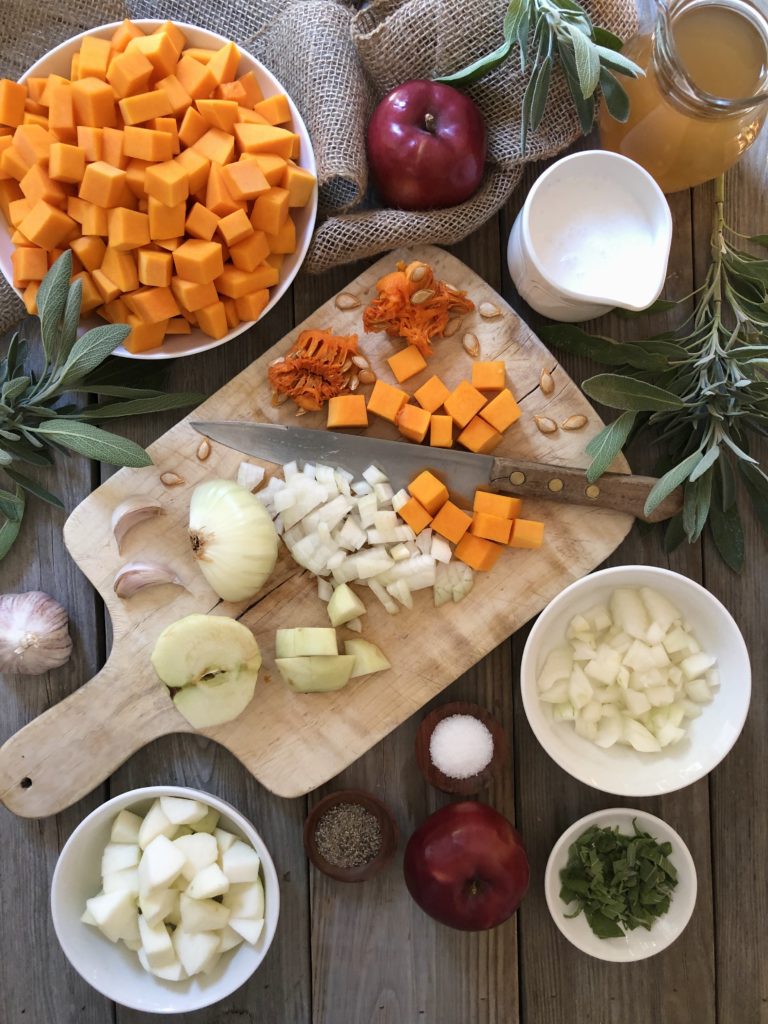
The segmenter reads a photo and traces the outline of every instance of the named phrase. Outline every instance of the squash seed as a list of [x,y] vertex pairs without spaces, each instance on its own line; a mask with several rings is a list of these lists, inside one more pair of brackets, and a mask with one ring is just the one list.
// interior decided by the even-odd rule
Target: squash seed
[[411,303],[415,305],[423,304],[434,296],[435,292],[430,289],[420,289],[411,296]]
[[498,306],[493,303],[485,301],[480,303],[478,307],[478,311],[481,317],[488,319],[494,318],[501,315],[502,311]]
[[477,358],[480,354],[480,344],[476,335],[472,333],[466,333],[463,337],[462,344],[466,352],[473,358]]
[[371,384],[376,382],[376,375],[371,369],[362,369],[358,375],[359,383],[364,384]]
[[552,394],[554,390],[554,381],[550,372],[546,369],[542,369],[540,376],[540,388],[543,394],[548,396]]
[[534,421],[539,431],[544,434],[551,434],[557,432],[558,428],[557,423],[549,417],[541,416],[534,416]]
[[411,270],[407,276],[408,276],[411,281],[418,282],[423,279],[426,274],[426,266],[423,264],[419,264]]
[[167,487],[176,487],[186,482],[178,473],[167,471],[160,474],[160,480],[163,485]]
[[358,387],[360,382],[358,374],[352,374],[348,380],[347,385],[348,390],[352,392],[356,391]]
[[203,461],[207,460],[211,453],[211,446],[208,439],[204,438],[199,445],[196,453],[198,460]]
[[273,390],[271,398],[271,403],[272,407],[280,407],[287,401],[289,396],[287,394],[274,391]]
[[360,299],[348,292],[340,292],[335,299],[335,304],[338,309],[343,310],[349,310],[357,308],[361,305]]
[[561,423],[562,429],[570,431],[578,430],[584,427],[588,421],[586,416],[582,414],[576,414],[568,417]]
[[452,318],[447,323],[443,333],[443,337],[451,337],[459,330],[462,324],[463,320],[462,318]]
[[370,364],[367,359],[364,355],[357,354],[352,356],[352,363],[357,367],[361,369],[368,369]]

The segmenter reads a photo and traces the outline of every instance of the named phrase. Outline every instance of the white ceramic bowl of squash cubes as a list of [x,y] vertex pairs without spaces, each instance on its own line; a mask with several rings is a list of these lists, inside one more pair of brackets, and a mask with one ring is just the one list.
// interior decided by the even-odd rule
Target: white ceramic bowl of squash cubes
[[[653,796],[681,789],[708,774],[728,753],[741,732],[750,704],[751,672],[748,652],[739,628],[727,609],[706,589],[685,576],[657,567],[637,565],[608,568],[584,577],[567,587],[543,610],[528,636],[521,663],[521,689],[525,712],[533,732],[550,757],[574,778],[604,792],[627,796]],[[551,652],[577,642],[573,617],[594,617],[595,610],[612,608],[619,618],[629,613],[617,608],[614,596],[619,589],[639,595],[645,587],[662,597],[657,607],[639,611],[641,626],[631,622],[617,625],[612,618],[605,631],[599,629],[583,634],[587,637],[605,637],[626,628],[630,635],[627,649],[637,640],[635,654],[670,652],[669,661],[679,672],[672,703],[683,704],[691,716],[663,722],[667,703],[656,705],[653,700],[664,691],[643,690],[653,706],[648,709],[665,728],[657,727],[662,749],[642,750],[608,736],[605,747],[588,737],[586,721],[580,736],[575,721],[560,718],[568,703],[557,705],[545,699],[553,692],[542,679]],[[652,725],[640,706],[634,714],[623,707],[625,698],[619,695],[616,710],[623,725],[631,718]],[[703,680],[689,679],[682,661],[693,653],[703,670],[693,672]],[[594,692],[586,699],[590,702],[605,700],[605,687],[591,678]],[[693,648],[680,652],[679,646],[692,636]],[[638,729],[640,742],[649,738],[645,727]],[[673,619],[670,605],[681,614],[680,620]]]
[[[66,956],[81,976],[108,999],[139,1011],[170,1014],[193,1011],[223,999],[245,983],[262,962],[274,938],[279,914],[279,882],[269,851],[253,825],[233,807],[217,797],[187,787],[157,786],[130,791],[105,802],[79,824],[61,851],[52,880],[51,903],[54,928]],[[170,946],[162,930],[147,923],[164,920],[166,924],[177,921]],[[138,928],[136,885],[142,887],[141,904],[147,916]],[[88,907],[101,920],[102,928],[82,920],[88,900]],[[191,978],[178,968],[182,958],[195,973]],[[206,817],[200,819],[192,801],[207,807]],[[135,814],[144,820],[138,845]],[[165,810],[178,822],[171,831]],[[239,932],[228,925],[236,912]],[[228,893],[211,898],[224,887],[229,883]],[[210,860],[216,843],[216,860]],[[149,858],[142,852],[153,848]],[[179,939],[179,926],[186,933]]]
[[[284,258],[278,283],[271,288],[269,302],[258,319],[265,317],[288,289],[303,263],[312,237],[317,211],[318,196],[316,186],[307,206],[291,210],[296,226],[296,250]],[[301,152],[297,164],[316,176],[317,170],[310,136],[297,107],[280,82],[261,62],[240,47],[241,60],[236,75],[253,72],[264,98],[283,93],[287,96],[292,115],[291,128],[300,136]],[[129,353],[121,344],[115,351],[116,355],[145,360],[167,359],[199,353],[222,345],[253,326],[254,321],[241,323],[219,339],[213,339],[196,327],[187,335],[167,336],[162,346],[139,353]],[[86,37],[110,38],[120,26],[120,21],[89,29],[63,42],[40,58],[19,79],[22,83],[31,77],[46,77],[54,73],[69,78],[72,56],[79,51]],[[216,33],[181,21],[174,20],[187,39],[187,46],[219,50],[231,40]],[[7,225],[0,214],[0,271],[13,288],[13,269],[11,258],[14,248]],[[163,24],[163,19],[132,19],[146,33],[150,33]],[[103,323],[98,317],[87,317],[83,322],[88,328]]]

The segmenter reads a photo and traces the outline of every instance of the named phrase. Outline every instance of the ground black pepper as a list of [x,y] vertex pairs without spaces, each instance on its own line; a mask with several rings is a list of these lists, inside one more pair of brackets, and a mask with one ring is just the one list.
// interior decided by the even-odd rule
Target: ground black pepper
[[377,856],[381,849],[382,835],[380,824],[375,815],[362,805],[357,803],[340,803],[326,811],[317,822],[314,835],[318,851],[325,860],[337,867],[350,869],[360,867],[368,863]]

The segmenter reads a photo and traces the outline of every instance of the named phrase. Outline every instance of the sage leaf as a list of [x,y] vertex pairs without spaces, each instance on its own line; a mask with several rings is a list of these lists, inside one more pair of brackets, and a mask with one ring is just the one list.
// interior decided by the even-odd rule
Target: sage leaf
[[22,502],[22,510],[17,520],[6,518],[5,522],[0,526],[0,561],[7,555],[18,536],[22,523],[24,508],[24,494],[22,490],[17,487],[16,492],[16,497]]
[[570,34],[578,79],[583,98],[587,99],[593,94],[598,84],[600,76],[600,62],[597,50],[591,40],[578,28],[570,26]]
[[60,338],[60,327],[69,292],[72,267],[72,253],[68,248],[55,262],[41,284],[37,294],[37,301],[40,317],[42,340],[46,364],[56,363]]
[[76,340],[56,381],[56,391],[66,391],[69,385],[81,380],[85,375],[98,366],[123,342],[130,332],[130,326],[122,324],[106,324],[92,329]]
[[665,531],[663,544],[664,550],[668,554],[674,551],[686,539],[682,519],[682,514],[680,513],[671,518],[667,523]]
[[591,131],[594,121],[596,106],[594,96],[584,100],[579,83],[572,51],[558,39],[557,47],[568,87],[579,117],[582,133],[587,134]]
[[623,47],[623,41],[617,36],[608,30],[602,27],[596,26],[593,30],[593,39],[599,45],[615,51],[620,51]]
[[620,123],[626,123],[629,117],[630,103],[628,95],[623,87],[609,71],[602,69],[599,75],[600,88],[610,115]]
[[614,460],[621,452],[634,426],[637,416],[636,412],[624,412],[616,420],[609,424],[586,445],[586,453],[592,457],[592,462],[587,470],[586,475],[589,482],[594,482],[605,473]]
[[644,514],[648,518],[664,500],[680,485],[687,479],[702,457],[702,453],[698,451],[690,455],[663,475],[656,483],[649,493],[644,506]]
[[685,408],[685,402],[678,396],[660,387],[635,378],[614,374],[600,374],[585,381],[582,387],[589,397],[611,408],[633,411],[652,411]]
[[71,284],[62,318],[59,348],[59,362],[67,359],[77,338],[82,300],[82,282],[79,278]]
[[468,84],[478,79],[493,70],[504,62],[509,54],[516,40],[507,37],[495,50],[455,73],[436,77],[434,81],[445,84]]
[[622,74],[632,77],[644,77],[645,73],[636,63],[616,51],[601,45],[596,45],[595,49],[602,63]]
[[72,415],[81,420],[87,420],[113,418],[164,411],[186,406],[200,404],[206,397],[200,394],[189,394],[179,393],[147,397],[142,397],[127,401],[97,404],[76,410]]
[[545,109],[550,83],[552,64],[552,58],[548,55],[542,63],[540,67],[532,97],[529,117],[531,131],[535,131],[540,125]]
[[720,457],[721,451],[718,445],[714,445],[706,451],[701,459],[695,468],[691,473],[689,479],[691,483],[695,482],[715,464]]
[[50,441],[57,442],[65,447],[89,458],[117,466],[143,467],[153,464],[150,456],[136,443],[125,438],[107,432],[88,423],[83,423],[72,420],[49,420],[41,423],[32,430]]
[[24,509],[24,502],[13,493],[0,488],[0,511],[6,518],[15,522],[20,520],[23,515]]
[[19,376],[3,384],[0,394],[0,398],[4,404],[13,402],[24,394],[31,382],[30,376]]
[[694,543],[700,536],[709,515],[711,503],[713,473],[711,468],[693,482],[690,478],[684,489],[683,520],[683,526],[689,543]]
[[[664,369],[667,364],[667,357],[665,353],[647,349],[644,342],[624,343],[606,337],[590,335],[573,324],[547,325],[539,331],[540,335],[546,342],[573,354],[587,357],[598,363],[614,366],[628,365],[638,369]],[[685,356],[685,349],[676,349]]]
[[744,533],[740,515],[737,505],[733,504],[725,508],[720,484],[715,487],[715,499],[712,503],[709,514],[709,522],[710,532],[714,543],[723,561],[735,572],[742,572],[745,560],[745,544]]
[[32,494],[49,504],[60,509],[64,508],[63,502],[55,495],[38,483],[17,470],[8,468],[5,471],[9,477],[21,487]]

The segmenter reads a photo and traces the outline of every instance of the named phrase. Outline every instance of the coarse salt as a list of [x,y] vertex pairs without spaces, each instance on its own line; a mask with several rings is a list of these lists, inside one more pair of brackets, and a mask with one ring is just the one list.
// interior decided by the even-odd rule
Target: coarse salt
[[486,725],[472,715],[457,714],[447,717],[438,723],[431,734],[429,748],[430,758],[433,765],[446,776],[456,779],[465,779],[473,777],[485,769],[491,763],[494,748],[493,737]]

